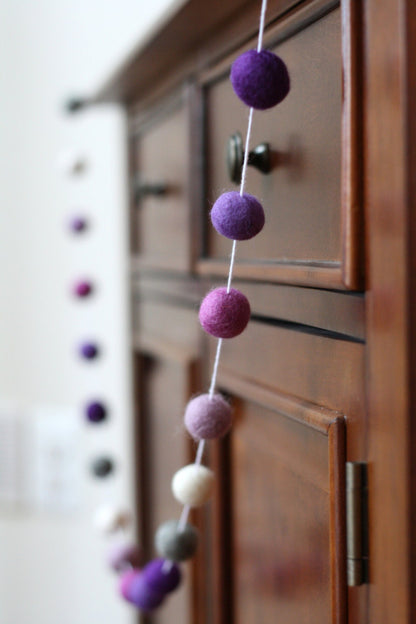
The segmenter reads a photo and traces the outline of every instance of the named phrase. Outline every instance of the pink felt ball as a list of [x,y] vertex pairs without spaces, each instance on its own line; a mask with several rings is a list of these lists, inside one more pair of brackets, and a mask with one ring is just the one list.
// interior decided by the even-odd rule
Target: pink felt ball
[[240,99],[247,105],[259,110],[264,110],[272,107],[281,102],[288,95],[290,88],[290,80],[287,68],[282,59],[268,50],[249,50],[237,58],[231,69],[230,79],[235,92]]
[[232,419],[231,407],[221,394],[215,394],[211,398],[209,394],[203,394],[192,399],[188,404],[185,411],[184,421],[187,429],[193,438],[197,440],[204,439],[216,439],[224,436],[231,427]]
[[118,589],[120,594],[125,600],[130,601],[130,588],[135,578],[141,574],[140,570],[134,569],[132,570],[128,570],[122,573],[120,577]]
[[230,239],[239,241],[251,239],[261,231],[265,222],[264,212],[261,203],[253,196],[246,193],[241,196],[239,192],[231,191],[222,194],[215,203],[211,211],[211,220],[214,227],[220,234]]
[[202,326],[207,333],[219,338],[232,338],[243,332],[250,318],[250,305],[247,298],[239,291],[231,288],[229,293],[224,286],[213,290],[205,297],[201,304],[199,312],[199,319]]

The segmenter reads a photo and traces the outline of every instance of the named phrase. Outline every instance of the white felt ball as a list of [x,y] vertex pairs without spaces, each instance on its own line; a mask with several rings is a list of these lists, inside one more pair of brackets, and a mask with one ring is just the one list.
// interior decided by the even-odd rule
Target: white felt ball
[[199,507],[209,500],[212,493],[214,478],[214,473],[206,467],[198,464],[190,464],[177,471],[172,480],[172,490],[175,497],[180,503],[194,507]]
[[130,512],[123,508],[115,506],[105,505],[97,509],[94,515],[93,522],[96,529],[103,533],[113,533],[118,530],[128,527],[132,520]]
[[70,176],[79,175],[85,171],[87,167],[87,161],[84,155],[77,151],[72,149],[63,150],[58,154],[57,161],[57,167],[61,173]]

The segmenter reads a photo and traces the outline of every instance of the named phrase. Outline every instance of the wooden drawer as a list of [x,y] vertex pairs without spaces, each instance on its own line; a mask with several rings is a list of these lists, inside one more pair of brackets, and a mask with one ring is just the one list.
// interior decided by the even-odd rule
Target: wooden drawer
[[[189,271],[191,264],[192,225],[190,215],[189,181],[190,143],[190,118],[188,93],[185,91],[167,102],[160,110],[151,110],[150,119],[135,120],[135,129],[132,144],[132,186],[134,190],[134,201],[132,219],[132,247],[140,266],[177,271]],[[161,184],[165,190],[158,194],[157,189]]]
[[[219,383],[223,384],[231,377],[240,380],[242,390],[245,384],[251,384],[287,396],[294,397],[301,402],[306,401],[330,410],[338,411],[346,416],[349,430],[349,453],[353,456],[359,456],[365,452],[365,439],[359,435],[359,428],[365,418],[364,389],[365,377],[364,370],[365,362],[364,358],[365,344],[361,338],[344,336],[335,332],[323,331],[310,327],[271,320],[267,322],[252,319],[243,333],[232,341],[224,340],[219,371]],[[211,365],[214,359],[217,341],[208,337]]]
[[[266,45],[282,56],[288,66],[291,77],[291,91],[283,103],[267,112],[255,112],[251,148],[265,141],[270,144],[272,152],[272,171],[265,175],[249,166],[246,190],[261,199],[266,213],[266,226],[259,236],[238,245],[235,273],[240,277],[341,288],[360,288],[358,208],[358,190],[355,185],[353,167],[357,157],[356,118],[350,72],[355,57],[349,44],[350,18],[346,4],[343,11],[332,2],[310,2],[267,34]],[[225,155],[228,138],[238,130],[244,139],[247,125],[247,109],[234,94],[228,77],[230,64],[242,49],[206,77],[203,88],[206,108],[206,139],[207,161],[206,185],[209,203],[206,207],[204,253],[200,268],[203,273],[222,274],[227,272],[230,241],[217,233],[208,222],[209,207],[225,189],[237,189],[228,176]]]

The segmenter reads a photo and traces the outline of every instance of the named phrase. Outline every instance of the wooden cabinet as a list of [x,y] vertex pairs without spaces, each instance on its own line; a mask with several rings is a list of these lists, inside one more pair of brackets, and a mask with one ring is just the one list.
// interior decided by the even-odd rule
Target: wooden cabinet
[[[414,615],[414,525],[410,518],[414,503],[414,377],[415,373],[414,304],[415,195],[414,188],[416,79],[414,66],[416,10],[407,0],[314,0],[299,2],[270,0],[264,42],[286,59],[292,79],[292,92],[280,107],[254,116],[253,144],[270,142],[273,168],[267,176],[250,168],[246,190],[262,198],[268,219],[263,233],[251,241],[239,244],[234,283],[251,299],[252,319],[244,334],[224,344],[217,384],[235,405],[235,426],[223,442],[211,445],[206,460],[219,475],[214,502],[193,517],[203,535],[199,556],[189,568],[184,590],[146,622],[195,624],[369,624],[410,624]],[[246,131],[247,110],[233,94],[226,76],[233,58],[253,44],[260,4],[238,0],[212,3],[188,0],[98,94],[94,101],[122,101],[128,110],[131,171],[132,292],[137,395],[140,535],[150,556],[156,524],[181,512],[168,491],[172,472],[192,459],[195,448],[181,426],[184,407],[190,395],[207,389],[217,341],[201,331],[197,319],[198,303],[209,288],[224,283],[231,243],[217,235],[209,224],[209,207],[222,190],[236,188],[228,178],[224,154],[231,133]],[[346,461],[368,464],[369,525],[358,522],[356,529],[369,532],[370,583],[347,588],[345,474]]]

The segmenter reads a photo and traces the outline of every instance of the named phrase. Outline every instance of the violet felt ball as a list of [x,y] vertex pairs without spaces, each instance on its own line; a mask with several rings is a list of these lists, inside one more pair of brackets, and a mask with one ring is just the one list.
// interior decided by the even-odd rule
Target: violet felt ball
[[134,579],[140,575],[140,571],[136,570],[128,570],[123,572],[120,578],[118,589],[121,596],[126,600],[130,601],[130,588],[132,583]]
[[98,346],[94,343],[88,342],[81,344],[79,350],[80,356],[84,359],[90,360],[94,359],[98,356],[99,352]]
[[82,217],[73,217],[70,222],[69,225],[71,231],[76,234],[84,232],[87,228],[88,227],[88,223],[86,219]]
[[214,227],[220,234],[230,239],[239,241],[251,239],[261,231],[265,222],[264,212],[261,203],[253,196],[246,193],[241,196],[239,192],[232,191],[222,194],[216,201],[211,211],[211,220]]
[[85,410],[85,414],[88,421],[92,423],[99,423],[105,420],[107,416],[107,410],[104,404],[98,401],[94,401],[87,404]]
[[267,49],[259,52],[255,50],[249,50],[238,57],[232,65],[230,79],[235,92],[240,99],[247,105],[259,110],[264,110],[272,107],[281,102],[288,95],[290,88],[290,80],[287,68],[282,59]]
[[232,414],[231,407],[221,394],[215,394],[211,398],[209,394],[203,394],[191,400],[186,407],[184,419],[185,425],[190,434],[195,440],[206,439],[215,439],[224,436],[230,428],[232,423]]
[[133,544],[118,543],[111,548],[108,555],[108,562],[110,566],[114,571],[119,573],[126,570],[130,570],[132,568],[138,568],[140,564],[142,554],[139,548]]
[[178,587],[181,581],[181,572],[179,567],[176,563],[172,562],[167,563],[165,559],[154,559],[145,566],[142,572],[150,589],[151,589],[160,594],[172,592]]
[[79,298],[83,298],[87,297],[92,293],[93,289],[91,282],[85,281],[79,281],[74,285],[73,290],[74,295]]
[[127,590],[128,600],[141,610],[146,612],[154,609],[161,604],[165,596],[165,592],[159,592],[152,589],[149,585],[144,574],[140,573],[133,577]]
[[212,290],[205,297],[201,304],[199,312],[199,319],[202,326],[207,333],[219,338],[232,338],[242,333],[248,323],[250,316],[250,305],[246,297],[239,290],[231,289],[227,294],[227,288],[223,287]]

